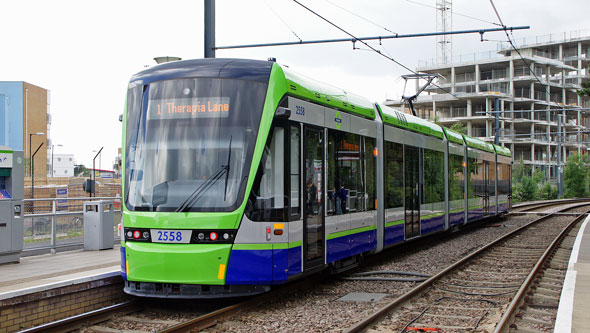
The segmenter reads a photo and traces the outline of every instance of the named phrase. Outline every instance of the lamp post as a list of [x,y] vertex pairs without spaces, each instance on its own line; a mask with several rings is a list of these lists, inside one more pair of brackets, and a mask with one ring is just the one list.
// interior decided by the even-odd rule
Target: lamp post
[[[34,171],[34,158],[37,153],[42,146],[43,146],[44,142],[41,142],[41,143],[36,150],[32,155],[31,159],[31,163],[33,167],[32,170]],[[31,187],[31,199],[34,199],[34,172],[33,172],[31,176],[32,180]],[[34,203],[33,201],[32,206],[31,213],[34,213]]]
[[52,151],[51,160],[51,176],[53,179],[54,175],[54,150],[55,146],[59,147],[63,147],[63,145],[59,144],[55,145],[52,145],[51,153]]
[[43,135],[46,133],[42,132],[38,132],[36,133],[30,133],[29,136],[29,157],[30,173],[31,177],[33,175],[32,160],[32,142],[31,142],[33,134],[34,135]]
[[[93,159],[93,176],[91,176],[92,182],[91,189],[95,189],[96,184],[95,183],[96,174],[95,165],[95,160],[101,153],[104,147],[101,147],[100,149]],[[90,195],[92,197],[94,191],[91,190]]]

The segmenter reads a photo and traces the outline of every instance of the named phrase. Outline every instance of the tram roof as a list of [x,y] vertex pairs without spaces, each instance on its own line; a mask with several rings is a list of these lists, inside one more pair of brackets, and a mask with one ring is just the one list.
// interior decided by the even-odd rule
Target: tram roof
[[443,129],[446,135],[447,139],[451,142],[457,143],[463,145],[464,145],[463,137],[461,133],[445,127],[443,127]]
[[287,84],[287,91],[289,95],[337,109],[342,111],[371,119],[375,119],[375,113],[373,103],[361,96],[351,93],[339,88],[315,80],[294,71],[284,66],[280,66],[284,73]]
[[493,144],[483,141],[479,139],[475,138],[465,135],[463,135],[463,136],[468,147],[474,148],[480,150],[488,152],[495,153],[494,147]]
[[158,65],[144,70],[132,76],[130,82],[130,86],[149,83],[163,80],[185,78],[224,78],[239,79],[263,82],[268,82],[273,63],[268,61],[254,60],[244,59],[210,58],[208,59],[198,59],[174,61]]
[[493,145],[496,150],[497,154],[509,157],[513,156],[511,154],[511,153],[510,149],[497,145],[493,144],[495,145]]
[[415,132],[442,139],[444,138],[443,130],[441,126],[423,119],[414,116],[380,104],[377,104],[378,108],[380,111],[385,124]]

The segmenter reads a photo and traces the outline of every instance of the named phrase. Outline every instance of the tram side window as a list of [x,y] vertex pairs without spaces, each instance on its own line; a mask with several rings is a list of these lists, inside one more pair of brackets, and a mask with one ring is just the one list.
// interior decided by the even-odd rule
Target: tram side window
[[463,160],[463,156],[457,155],[449,154],[449,200],[451,201],[460,200],[464,199],[464,181]]
[[366,210],[376,210],[376,175],[377,171],[376,166],[376,159],[377,155],[376,146],[376,140],[373,138],[364,137],[365,144],[364,147],[364,157],[366,169],[366,195],[365,204]]
[[484,197],[485,189],[483,170],[483,160],[478,159],[469,157],[468,160],[469,175],[468,182],[468,198]]
[[328,196],[327,215],[337,215],[351,213],[367,209],[363,206],[365,196],[364,183],[364,175],[361,146],[362,142],[362,137],[358,135],[336,131],[329,131],[328,138]]
[[290,220],[298,220],[300,217],[300,158],[300,127],[296,126],[291,126],[290,129],[290,199],[291,203],[290,208]]
[[444,201],[444,192],[445,188],[444,183],[444,153],[442,152],[425,149],[424,152],[424,203],[426,204],[439,203]]
[[503,163],[498,163],[498,195],[503,197],[499,199],[502,201],[507,201],[509,193],[511,188],[510,183],[511,178],[510,175],[510,165]]
[[285,221],[288,204],[288,198],[285,193],[285,129],[281,127],[275,127],[265,146],[261,162],[248,203],[246,214],[252,221]]
[[402,145],[390,142],[385,142],[385,165],[384,169],[385,177],[385,203],[384,201],[385,208],[394,208],[403,207],[404,194],[403,189],[403,147]]

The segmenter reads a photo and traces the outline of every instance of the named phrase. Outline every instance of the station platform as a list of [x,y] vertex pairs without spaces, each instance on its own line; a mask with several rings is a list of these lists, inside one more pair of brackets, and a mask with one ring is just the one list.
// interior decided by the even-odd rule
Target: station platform
[[39,325],[43,323],[94,310],[98,306],[104,306],[116,303],[125,297],[122,292],[123,284],[120,271],[121,267],[121,257],[119,244],[112,249],[97,251],[90,251],[78,250],[26,257],[21,257],[20,263],[6,264],[0,265],[0,333],[17,331]]
[[573,247],[560,299],[554,332],[590,332],[590,230],[590,216],[588,216],[580,228]]

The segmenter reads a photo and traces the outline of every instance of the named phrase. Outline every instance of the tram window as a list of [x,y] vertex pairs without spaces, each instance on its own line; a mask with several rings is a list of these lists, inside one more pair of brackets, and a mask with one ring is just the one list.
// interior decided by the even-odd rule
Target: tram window
[[464,199],[464,177],[465,177],[463,169],[463,156],[457,155],[449,154],[449,200],[454,201],[459,200],[459,204],[463,204],[461,207],[465,204],[460,200]]
[[290,204],[290,220],[298,220],[300,217],[300,150],[300,127],[296,126],[291,126],[290,129]]
[[373,138],[364,138],[365,141],[364,152],[366,171],[366,193],[365,206],[367,210],[376,210],[376,159],[377,155],[376,146],[376,140]]
[[285,212],[288,205],[288,198],[285,194],[285,164],[285,129],[281,127],[275,127],[272,133],[271,139],[266,144],[261,162],[248,204],[246,215],[253,221],[286,221],[286,216]]
[[469,175],[468,182],[468,198],[480,198],[484,196],[485,190],[484,178],[483,169],[483,160],[469,157],[468,160]]
[[366,210],[366,206],[363,203],[365,197],[364,180],[361,145],[362,137],[358,135],[336,131],[329,131],[328,138],[328,196],[327,215],[335,215],[351,213]]
[[424,152],[424,203],[426,204],[444,202],[444,155],[442,152],[425,149]]
[[402,145],[390,142],[385,142],[385,153],[384,151],[385,166],[384,170],[385,176],[385,208],[392,208],[403,207],[403,170],[403,147]]

